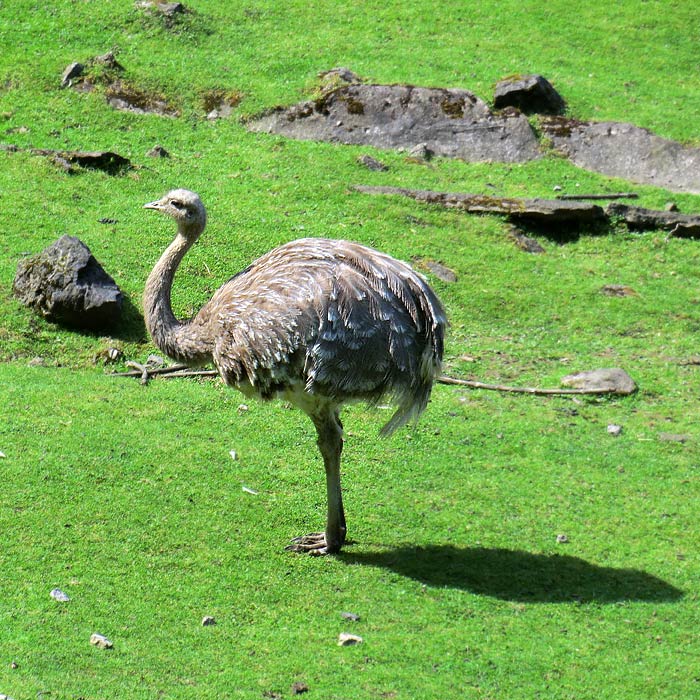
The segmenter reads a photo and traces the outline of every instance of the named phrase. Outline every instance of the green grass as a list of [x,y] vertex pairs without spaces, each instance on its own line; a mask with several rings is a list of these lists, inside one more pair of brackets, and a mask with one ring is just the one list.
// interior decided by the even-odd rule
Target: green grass
[[[29,151],[0,152],[0,393],[0,533],[0,692],[16,698],[290,698],[295,681],[307,683],[310,698],[473,698],[478,700],[692,698],[698,694],[698,442],[697,410],[700,313],[698,241],[612,230],[567,241],[537,235],[547,253],[534,257],[516,249],[498,217],[471,217],[397,198],[368,197],[349,190],[354,183],[548,197],[556,184],[569,191],[636,190],[642,205],[659,208],[674,200],[684,212],[700,211],[700,198],[603,178],[554,157],[522,166],[409,161],[401,154],[249,134],[240,118],[309,96],[319,71],[344,64],[372,81],[465,87],[489,100],[495,81],[511,73],[541,72],[565,95],[571,117],[630,121],[669,137],[697,143],[700,84],[694,11],[690,3],[591,3],[572,12],[570,3],[443,3],[437,14],[428,3],[230,3],[190,0],[191,12],[169,29],[128,2],[0,2],[0,142],[39,148],[114,149],[138,167],[121,178],[90,171],[69,177]],[[345,411],[344,491],[352,543],[341,556],[316,559],[283,552],[285,542],[324,523],[325,491],[310,421],[282,405],[251,402],[213,381],[153,381],[147,386],[107,375],[102,353],[116,344],[127,359],[144,360],[151,351],[140,314],[144,279],[174,231],[140,206],[175,185],[199,190],[209,210],[209,228],[184,262],[173,294],[177,313],[187,316],[233,273],[276,244],[305,235],[357,239],[404,259],[436,259],[458,272],[456,284],[430,280],[445,302],[451,323],[446,355],[449,373],[512,384],[557,386],[564,373],[595,367],[621,365],[638,381],[640,393],[628,398],[579,400],[496,394],[438,386],[420,424],[381,442],[376,435],[386,413],[354,405]],[[125,322],[109,336],[70,332],[36,318],[11,297],[17,261],[66,233],[83,239],[129,297]],[[131,84],[162,93],[182,111],[179,119],[114,112],[100,88],[88,95],[58,88],[62,69],[114,48]],[[202,96],[210,89],[245,95],[233,118],[209,123]],[[390,165],[389,172],[370,173],[355,161],[368,152]],[[619,299],[599,293],[604,284],[627,284],[637,295]],[[342,630],[362,635],[363,645],[340,649],[335,641]],[[89,646],[93,631],[114,640],[111,652]],[[158,142],[173,154],[165,161],[144,156]],[[72,597],[62,605],[48,595],[57,586]],[[623,425],[619,438],[606,434],[610,423]],[[362,616],[356,624],[340,618],[343,610]],[[217,626],[201,627],[204,615],[215,616]],[[683,443],[663,439],[668,433],[686,436]]]

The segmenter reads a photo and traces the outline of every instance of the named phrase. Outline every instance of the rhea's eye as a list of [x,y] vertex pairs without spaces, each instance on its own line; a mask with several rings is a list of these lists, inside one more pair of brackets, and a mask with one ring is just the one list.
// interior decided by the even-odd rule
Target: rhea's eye
[[170,202],[172,206],[173,206],[178,209],[183,209],[184,205],[180,200],[172,199]]

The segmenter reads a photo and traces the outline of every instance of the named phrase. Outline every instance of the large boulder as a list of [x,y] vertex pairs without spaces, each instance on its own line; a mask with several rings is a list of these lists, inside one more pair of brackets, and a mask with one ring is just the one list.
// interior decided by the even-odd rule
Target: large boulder
[[460,89],[430,88],[401,85],[378,85],[348,84],[327,92],[317,99],[300,103],[288,108],[279,108],[248,124],[250,131],[274,133],[301,140],[315,140],[374,146],[378,148],[408,150],[423,145],[432,155],[459,158],[472,162],[525,162],[541,156],[537,138],[526,118],[515,110],[494,114],[486,103],[468,91]]
[[35,310],[48,320],[77,328],[92,330],[108,328],[119,320],[123,303],[123,295],[114,281],[104,270],[91,253],[88,247],[77,238],[65,235],[40,253],[19,262],[13,286],[13,293],[21,302]]

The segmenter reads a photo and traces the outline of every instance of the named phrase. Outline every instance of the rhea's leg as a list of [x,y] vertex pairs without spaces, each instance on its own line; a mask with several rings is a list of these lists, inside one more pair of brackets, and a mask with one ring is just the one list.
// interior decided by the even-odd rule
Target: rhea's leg
[[328,407],[316,414],[311,416],[317,431],[318,439],[317,443],[323,458],[326,476],[327,498],[327,521],[324,533],[315,533],[294,539],[288,549],[294,551],[321,555],[339,552],[345,540],[346,534],[346,525],[342,499],[340,476],[340,461],[343,443],[342,438],[342,426],[337,408]]

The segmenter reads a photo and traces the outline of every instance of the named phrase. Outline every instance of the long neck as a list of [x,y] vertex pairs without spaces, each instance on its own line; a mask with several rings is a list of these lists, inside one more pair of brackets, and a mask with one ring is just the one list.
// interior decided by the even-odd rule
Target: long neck
[[182,362],[189,363],[202,361],[202,347],[197,347],[198,343],[196,338],[191,338],[190,323],[178,321],[173,312],[171,302],[171,291],[176,270],[187,252],[196,239],[189,231],[187,236],[181,225],[177,235],[154,267],[147,280],[144,293],[144,314],[147,329],[157,347],[168,356]]

